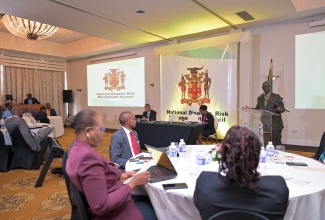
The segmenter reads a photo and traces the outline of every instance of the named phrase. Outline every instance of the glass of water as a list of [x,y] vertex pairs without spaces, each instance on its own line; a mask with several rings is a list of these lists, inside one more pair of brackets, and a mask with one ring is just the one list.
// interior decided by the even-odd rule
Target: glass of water
[[198,167],[196,154],[192,152],[192,153],[187,154],[188,170],[190,175],[196,175],[197,169]]
[[275,157],[276,155],[279,160],[277,163],[279,164],[283,164],[285,163],[281,160],[284,158],[285,154],[285,149],[284,145],[276,145],[275,152]]

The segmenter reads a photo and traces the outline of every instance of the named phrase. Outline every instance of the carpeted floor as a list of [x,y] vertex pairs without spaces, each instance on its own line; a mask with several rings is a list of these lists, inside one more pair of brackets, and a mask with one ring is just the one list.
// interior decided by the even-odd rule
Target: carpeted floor
[[[53,174],[49,171],[43,183],[42,187],[38,188],[34,188],[34,186],[41,170],[34,170],[30,171],[18,169],[4,173],[0,172],[0,219],[17,219],[43,220],[52,219],[57,220],[70,219],[70,204],[65,184],[64,179],[58,175]],[[65,132],[64,136],[57,138],[63,149],[67,150],[75,137],[74,130],[70,128],[65,128]],[[112,134],[113,133],[105,133],[103,143],[95,150],[100,154],[108,158],[109,158],[109,144]],[[56,158],[52,163],[51,167],[61,167],[61,158]],[[306,152],[290,151],[290,152],[309,157],[315,153],[310,152]]]

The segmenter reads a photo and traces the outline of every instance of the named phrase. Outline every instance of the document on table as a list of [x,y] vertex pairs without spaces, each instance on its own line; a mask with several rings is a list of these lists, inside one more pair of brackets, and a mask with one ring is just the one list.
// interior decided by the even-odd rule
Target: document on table
[[[146,171],[152,166],[156,165],[155,161],[154,160],[150,160],[147,164],[146,162],[145,165],[134,175],[136,175],[145,171]],[[131,180],[133,177],[130,178],[124,182],[124,184],[128,184]]]

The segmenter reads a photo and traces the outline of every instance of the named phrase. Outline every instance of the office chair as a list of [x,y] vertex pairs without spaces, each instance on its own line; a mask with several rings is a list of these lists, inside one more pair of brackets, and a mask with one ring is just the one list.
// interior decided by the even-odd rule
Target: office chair
[[5,145],[5,141],[3,133],[0,131],[0,166],[0,171],[7,172],[9,171],[10,164],[13,156],[13,153],[11,145]]
[[270,219],[258,213],[253,212],[249,211],[239,210],[225,210],[227,211],[222,211],[215,214],[208,219],[209,220],[249,220],[268,220]]
[[12,95],[5,95],[5,102],[6,104],[8,100],[9,101],[12,103],[13,99],[14,100]]
[[317,160],[319,160],[319,159],[321,155],[324,151],[325,147],[325,132],[324,132],[321,139],[320,144],[317,151],[313,157],[311,157]]

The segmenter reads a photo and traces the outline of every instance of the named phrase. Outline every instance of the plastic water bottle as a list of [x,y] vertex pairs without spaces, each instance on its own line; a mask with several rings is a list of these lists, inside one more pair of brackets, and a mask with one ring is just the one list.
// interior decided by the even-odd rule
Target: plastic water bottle
[[3,117],[1,120],[1,129],[5,129],[5,125]]
[[171,145],[169,147],[169,156],[170,156],[172,161],[175,161],[177,158],[177,148],[175,144],[175,142],[171,142]]
[[274,152],[275,154],[274,146],[271,141],[270,141],[266,147],[266,162],[269,163],[273,163],[274,161]]
[[34,118],[32,121],[33,126],[36,126],[36,120]]
[[203,149],[200,149],[198,154],[197,155],[197,164],[200,165],[205,165],[206,163],[206,158],[203,152]]
[[186,142],[185,144],[184,139],[180,139],[179,146],[179,157],[182,158],[186,158],[187,149],[186,148]]
[[260,157],[259,166],[261,170],[265,170],[266,168],[266,152],[264,147],[262,145],[260,153]]

